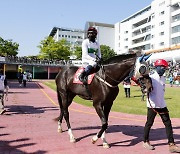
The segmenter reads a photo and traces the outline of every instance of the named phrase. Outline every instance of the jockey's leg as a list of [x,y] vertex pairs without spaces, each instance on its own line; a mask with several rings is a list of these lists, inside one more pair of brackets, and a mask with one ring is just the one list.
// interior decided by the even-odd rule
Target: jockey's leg
[[94,67],[90,65],[88,65],[84,70],[79,77],[79,80],[85,84],[87,84],[87,79],[88,75],[90,75],[93,71]]

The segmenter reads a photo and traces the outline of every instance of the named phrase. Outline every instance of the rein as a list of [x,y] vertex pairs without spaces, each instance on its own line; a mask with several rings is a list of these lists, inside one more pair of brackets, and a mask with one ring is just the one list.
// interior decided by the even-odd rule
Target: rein
[[[100,76],[96,75],[95,76],[96,78],[100,80],[100,81],[104,83],[108,86],[112,88],[114,88],[118,87],[118,85],[114,86],[109,83],[104,79],[103,80]],[[118,84],[121,82],[114,79],[108,75],[106,73],[103,65],[100,64],[100,67],[105,76],[106,76],[110,78],[112,80],[118,83]],[[103,77],[105,78],[107,77]]]
[[116,88],[118,86],[114,86],[110,84],[106,81],[100,77],[96,75],[95,76],[95,77],[107,85],[112,88]]

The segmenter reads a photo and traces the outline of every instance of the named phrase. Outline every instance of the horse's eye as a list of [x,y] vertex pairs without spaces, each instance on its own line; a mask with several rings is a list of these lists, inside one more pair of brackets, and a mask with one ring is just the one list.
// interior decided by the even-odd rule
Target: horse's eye
[[139,69],[140,74],[145,74],[147,69],[146,66],[142,65]]

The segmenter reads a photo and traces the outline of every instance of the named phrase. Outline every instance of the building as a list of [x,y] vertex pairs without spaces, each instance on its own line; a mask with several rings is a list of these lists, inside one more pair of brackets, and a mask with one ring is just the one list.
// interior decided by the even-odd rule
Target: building
[[[51,36],[55,39],[54,40],[58,41],[62,39],[66,39],[67,41],[67,42],[71,44],[71,49],[73,53],[73,51],[75,46],[81,46],[82,42],[84,39],[84,35],[85,35],[84,31],[80,29],[76,29],[66,28],[53,27],[53,28],[50,32],[49,36]],[[75,59],[76,57],[72,55],[70,58],[71,59]]]
[[148,6],[139,11],[125,19],[115,24],[115,51],[119,54],[127,53],[131,50],[137,51],[135,50],[141,51],[144,53],[148,52],[151,53],[158,51],[159,52],[167,51],[171,51],[172,48],[176,48],[177,52],[176,53],[180,61],[180,0],[153,0],[151,4],[151,5]]
[[114,24],[100,23],[96,22],[92,22],[88,21],[89,22],[86,22],[85,26],[85,30],[86,32],[88,28],[92,26],[96,28],[98,32],[97,38],[97,42],[98,41],[100,45],[104,45],[108,46],[112,49],[114,50],[115,49],[114,47],[115,37]]

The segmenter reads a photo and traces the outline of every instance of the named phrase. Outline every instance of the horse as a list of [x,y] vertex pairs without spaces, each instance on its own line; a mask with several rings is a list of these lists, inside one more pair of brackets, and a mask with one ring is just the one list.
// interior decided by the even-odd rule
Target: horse
[[[69,119],[69,114],[68,107],[72,104],[73,98],[77,95],[82,98],[87,100],[92,100],[94,107],[101,121],[102,125],[100,130],[97,135],[93,136],[92,141],[93,145],[100,137],[102,139],[104,148],[108,148],[110,147],[106,140],[105,136],[105,132],[108,127],[108,119],[110,111],[114,101],[117,96],[119,91],[118,84],[124,80],[128,76],[132,70],[134,70],[137,57],[136,54],[129,54],[125,55],[118,55],[111,58],[103,62],[99,71],[95,75],[93,79],[91,84],[87,85],[79,84],[74,84],[73,81],[74,75],[79,68],[75,66],[66,66],[61,69],[57,75],[55,79],[56,84],[57,88],[57,95],[60,108],[60,116],[55,119],[58,121],[58,132],[62,132],[62,125],[63,116],[65,120],[68,128],[68,133],[70,138],[70,142],[76,142],[76,140],[72,132],[72,131]],[[149,77],[141,77],[141,81],[146,84],[147,89],[151,92],[152,87],[152,83]],[[136,72],[136,77],[138,76]]]

